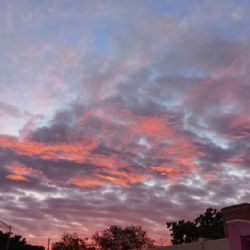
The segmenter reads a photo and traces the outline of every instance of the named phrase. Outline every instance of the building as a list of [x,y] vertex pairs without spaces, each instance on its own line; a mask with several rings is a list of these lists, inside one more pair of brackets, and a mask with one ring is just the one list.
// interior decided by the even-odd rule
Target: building
[[250,250],[250,204],[246,203],[224,208],[222,210],[223,217],[224,223],[224,227],[226,238],[215,240],[202,240],[193,243],[173,246],[154,248],[154,250]]

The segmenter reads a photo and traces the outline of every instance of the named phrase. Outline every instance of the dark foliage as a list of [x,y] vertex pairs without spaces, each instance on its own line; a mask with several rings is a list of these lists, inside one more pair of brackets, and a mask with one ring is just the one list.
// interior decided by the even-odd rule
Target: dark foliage
[[222,213],[216,209],[208,208],[205,213],[200,215],[193,221],[186,221],[182,220],[170,222],[167,222],[167,227],[171,231],[172,243],[174,245],[193,242],[198,240],[200,238],[211,239],[215,239],[224,238],[223,222]]
[[[19,235],[10,235],[9,244],[9,250],[44,250],[46,249],[42,246],[34,246],[27,243],[25,238],[21,238],[23,237]],[[6,249],[7,241],[8,241],[9,233],[4,233],[0,231],[0,249]]]
[[171,232],[171,237],[172,237],[171,241],[173,245],[175,245],[185,243],[189,243],[198,240],[198,231],[194,222],[188,221],[180,220],[177,222],[167,222],[167,228],[169,228]]
[[92,245],[88,243],[88,239],[86,238],[81,238],[78,234],[74,233],[73,234],[65,233],[60,241],[53,244],[52,249],[53,250],[95,250],[95,247],[91,246]]
[[223,217],[221,212],[216,210],[217,209],[208,208],[204,214],[202,214],[195,219],[196,226],[199,232],[199,237],[205,238],[208,239],[217,239],[225,237],[224,232],[223,221]]
[[93,239],[98,249],[105,250],[127,250],[136,249],[140,250],[149,247],[153,247],[154,243],[152,239],[148,237],[147,232],[143,230],[141,226],[127,226],[123,227],[118,225],[111,225],[101,232],[102,233],[97,232],[94,234]]

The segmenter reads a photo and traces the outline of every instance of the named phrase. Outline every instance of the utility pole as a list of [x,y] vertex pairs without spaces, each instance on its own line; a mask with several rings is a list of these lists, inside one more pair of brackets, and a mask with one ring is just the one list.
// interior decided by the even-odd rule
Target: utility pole
[[50,250],[50,238],[48,238],[48,246],[47,250]]
[[9,245],[11,233],[11,226],[0,220],[0,224],[1,223],[8,228],[9,232],[8,233],[7,243],[6,246],[6,250],[9,250]]

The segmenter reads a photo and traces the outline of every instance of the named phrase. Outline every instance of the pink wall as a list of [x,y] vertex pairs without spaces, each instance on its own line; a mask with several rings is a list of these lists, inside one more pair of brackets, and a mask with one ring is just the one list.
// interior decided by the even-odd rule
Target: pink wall
[[228,221],[228,230],[229,238],[230,250],[250,250],[250,242],[247,238],[247,235],[249,238],[250,234],[250,221],[238,220]]

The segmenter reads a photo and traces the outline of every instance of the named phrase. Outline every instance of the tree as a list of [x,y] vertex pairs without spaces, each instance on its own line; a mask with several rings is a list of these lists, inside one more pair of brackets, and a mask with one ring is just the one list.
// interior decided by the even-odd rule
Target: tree
[[9,235],[9,233],[4,233],[0,231],[0,249],[5,249],[5,247],[7,244],[7,240],[9,236],[10,236],[9,245],[9,250],[44,250],[46,249],[42,246],[34,246],[27,243],[26,239],[19,235],[13,235]]
[[199,237],[202,238],[211,239],[215,239],[224,238],[225,236],[224,234],[223,217],[221,212],[216,210],[217,209],[208,208],[204,214],[202,214],[195,219],[196,226],[198,230]]
[[167,222],[167,228],[170,228],[171,234],[172,239],[171,240],[172,244],[175,245],[186,243],[189,243],[198,240],[198,232],[195,223],[190,221],[179,220],[178,222]]
[[110,225],[110,226],[103,230],[101,233],[97,232],[93,235],[93,239],[97,246],[102,250],[127,250],[136,249],[140,250],[149,247],[153,247],[154,243],[152,239],[148,237],[147,232],[143,230],[141,226],[125,226],[125,227],[117,225]]
[[193,221],[187,221],[181,220],[177,221],[167,222],[167,227],[171,232],[171,237],[172,237],[171,241],[173,245],[193,242],[198,240],[199,238],[214,239],[224,238],[223,220],[222,213],[216,209],[208,208],[205,213],[200,215]]
[[74,233],[73,234],[65,233],[60,241],[53,244],[52,246],[52,250],[95,250],[95,247],[91,246],[90,242],[89,244],[88,242],[88,238],[81,238],[78,234]]

